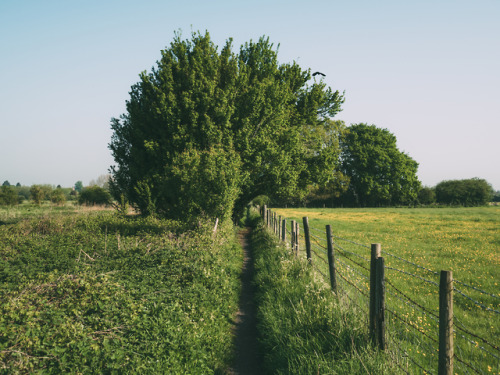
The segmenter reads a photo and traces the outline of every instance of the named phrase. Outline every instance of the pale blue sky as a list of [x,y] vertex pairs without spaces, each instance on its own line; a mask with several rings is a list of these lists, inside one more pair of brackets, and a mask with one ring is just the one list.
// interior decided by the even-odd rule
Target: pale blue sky
[[79,179],[85,184],[107,171],[113,160],[107,147],[111,136],[110,119],[124,112],[130,86],[136,82],[141,71],[150,69],[160,57],[160,50],[169,45],[175,31],[181,29],[186,39],[192,31],[209,31],[216,44],[222,46],[228,37],[233,37],[235,49],[245,42],[265,35],[280,46],[280,62],[297,61],[302,67],[325,73],[327,85],[347,93],[344,109],[336,118],[352,123],[365,122],[389,129],[398,138],[398,147],[420,163],[419,176],[424,185],[433,186],[444,179],[484,178],[500,191],[500,0],[452,1],[333,1],[312,0],[306,1],[220,1],[88,0],[79,2],[64,0],[0,0],[0,180],[27,185],[38,183],[72,186]]

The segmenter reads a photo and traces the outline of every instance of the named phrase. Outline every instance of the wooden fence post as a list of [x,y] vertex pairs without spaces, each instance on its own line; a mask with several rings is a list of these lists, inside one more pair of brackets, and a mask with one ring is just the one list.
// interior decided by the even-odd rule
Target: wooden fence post
[[282,240],[285,244],[286,242],[286,219],[284,218],[282,222]]
[[267,225],[267,205],[264,205],[262,211],[262,216],[265,224],[266,223]]
[[380,257],[381,253],[381,245],[377,243],[371,245],[371,251],[370,274],[370,289],[369,312],[369,328],[370,336],[374,345],[376,345],[377,340],[376,335],[377,330],[376,325],[376,259]]
[[277,222],[277,234],[278,240],[281,240],[282,236],[281,227],[282,229],[282,219],[281,215],[278,215]]
[[300,236],[299,223],[298,221],[294,224],[296,225],[295,234],[295,254],[298,258],[299,254],[299,244]]
[[453,279],[451,271],[441,271],[440,276],[439,299],[439,348],[438,371],[438,375],[453,375],[454,342],[453,344]]
[[377,333],[376,335],[378,346],[381,350],[385,350],[386,346],[385,335],[385,281],[384,258],[379,256],[376,260],[376,270],[375,291],[376,289],[375,298],[375,316],[376,322],[375,324]]
[[292,253],[295,253],[295,228],[296,230],[295,220],[292,220],[291,223],[291,239],[290,241]]
[[303,217],[304,233],[306,249],[306,253],[307,259],[309,262],[310,263],[312,263],[311,251],[311,247],[309,227],[308,217]]
[[331,225],[326,225],[327,245],[327,249],[328,249],[327,253],[328,257],[329,270],[330,278],[331,288],[336,294],[337,292],[337,287],[335,269],[335,263],[333,243],[332,238]]

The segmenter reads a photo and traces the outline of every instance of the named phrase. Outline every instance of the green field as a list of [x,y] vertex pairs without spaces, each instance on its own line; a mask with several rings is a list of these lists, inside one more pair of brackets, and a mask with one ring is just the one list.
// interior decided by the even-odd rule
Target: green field
[[380,243],[386,266],[386,306],[392,313],[386,312],[389,347],[397,358],[407,356],[407,370],[436,372],[438,328],[435,317],[438,313],[439,270],[453,270],[454,288],[455,342],[455,369],[457,373],[500,373],[500,353],[499,349],[500,325],[500,296],[498,284],[500,280],[500,207],[481,207],[477,208],[428,208],[414,209],[394,208],[370,209],[272,209],[279,215],[302,222],[302,217],[307,216],[313,231],[313,264],[326,274],[328,269],[321,258],[325,259],[325,225],[331,225],[334,237],[340,286],[363,307],[367,305],[367,300],[363,294],[368,292],[369,247],[371,243]]
[[120,216],[111,211],[73,207],[23,205],[15,208],[0,209],[0,374],[63,373],[92,373],[123,374],[164,373],[166,368],[173,373],[225,373],[232,360],[232,319],[238,307],[242,258],[241,248],[236,245],[233,227],[221,225],[216,238],[212,235],[213,223],[202,221],[196,230],[188,230],[180,223],[164,220]]

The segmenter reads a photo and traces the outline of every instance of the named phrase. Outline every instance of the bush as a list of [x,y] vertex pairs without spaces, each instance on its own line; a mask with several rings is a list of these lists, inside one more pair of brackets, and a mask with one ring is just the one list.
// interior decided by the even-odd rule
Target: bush
[[5,185],[5,184],[1,186],[0,191],[0,205],[15,205],[19,202],[17,193],[16,192],[10,185]]
[[52,203],[59,204],[57,205],[64,204],[66,201],[66,196],[62,188],[58,188],[54,190],[53,190],[50,195],[50,199]]
[[493,194],[493,188],[485,179],[473,178],[471,179],[457,180],[441,181],[435,188],[437,202],[443,204],[470,206],[479,206],[484,205],[491,201]]
[[98,186],[90,186],[83,189],[78,199],[79,204],[92,205],[105,205],[107,206],[111,204],[111,197],[110,193],[106,190]]
[[434,189],[429,187],[422,187],[418,194],[418,200],[420,204],[427,205],[432,204],[436,202],[436,194]]

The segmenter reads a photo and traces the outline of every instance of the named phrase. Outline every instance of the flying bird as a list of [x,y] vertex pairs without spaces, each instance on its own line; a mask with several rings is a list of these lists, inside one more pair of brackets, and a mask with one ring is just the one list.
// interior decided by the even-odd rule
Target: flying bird
[[325,75],[326,77],[326,75],[320,72],[316,72],[312,74],[313,77],[317,75],[320,75],[324,77]]

